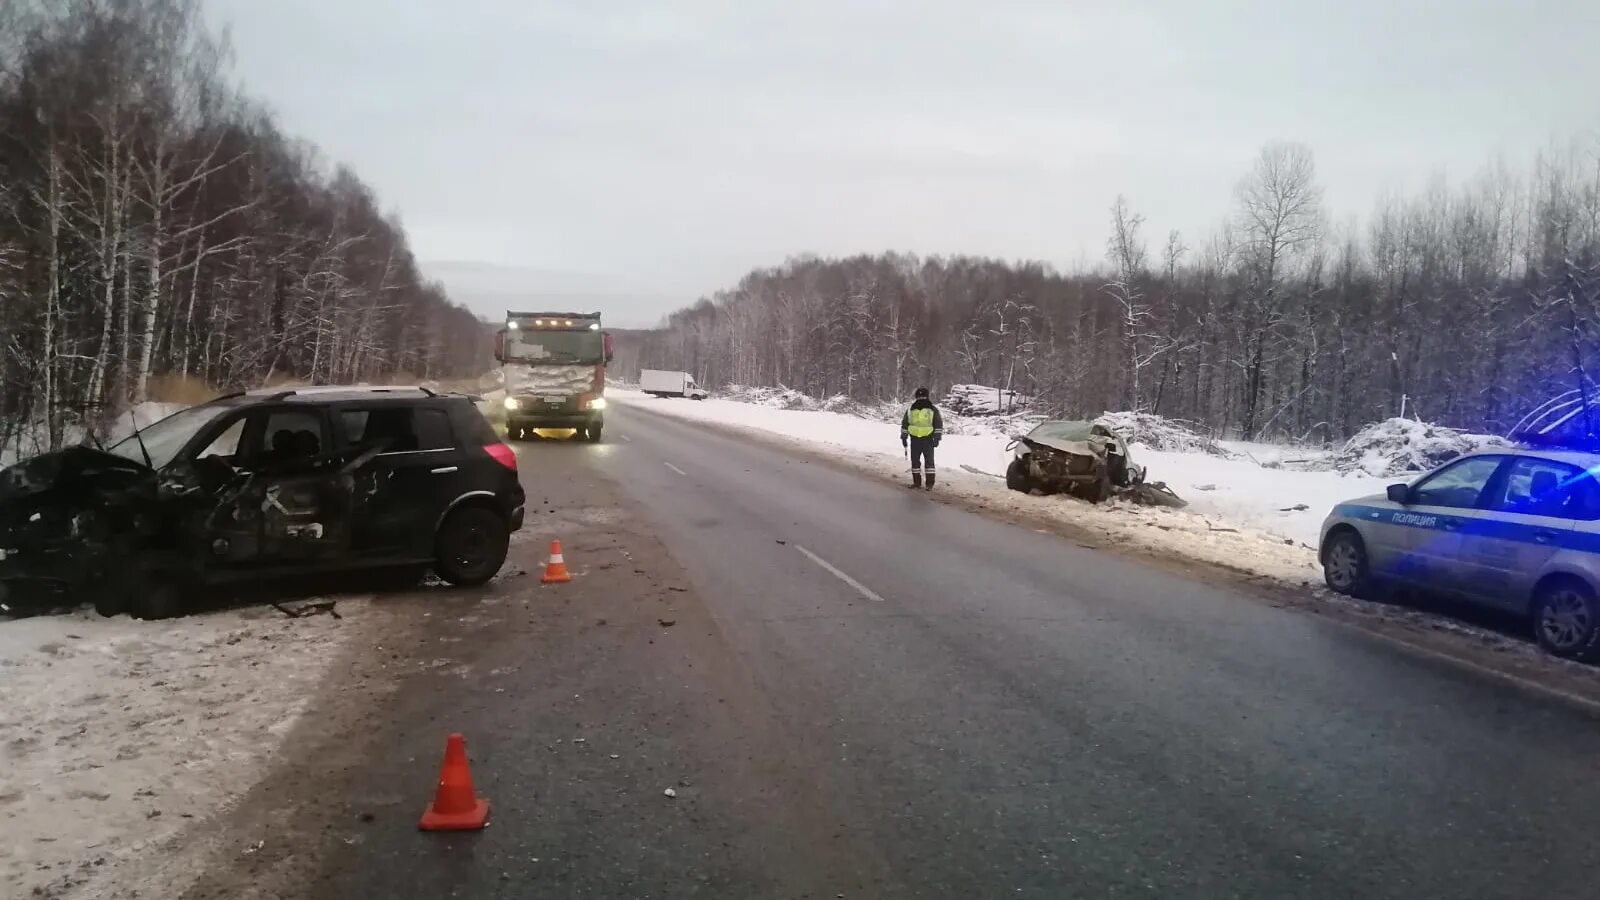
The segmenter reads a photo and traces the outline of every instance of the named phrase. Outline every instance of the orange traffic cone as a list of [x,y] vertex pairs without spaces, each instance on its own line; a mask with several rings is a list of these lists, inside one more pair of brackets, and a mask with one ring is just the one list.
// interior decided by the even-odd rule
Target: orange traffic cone
[[544,583],[566,583],[572,580],[569,572],[564,561],[560,540],[552,540],[550,553],[550,557],[541,580]]
[[463,735],[454,733],[448,736],[445,754],[435,798],[425,811],[419,824],[420,829],[427,831],[476,830],[485,827],[489,813],[489,803],[475,794],[466,755]]

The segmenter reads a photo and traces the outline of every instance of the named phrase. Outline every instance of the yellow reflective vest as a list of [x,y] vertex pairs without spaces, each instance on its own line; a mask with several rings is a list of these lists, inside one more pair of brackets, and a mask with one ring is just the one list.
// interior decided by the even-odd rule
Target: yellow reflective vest
[[909,409],[906,415],[906,431],[912,438],[926,438],[932,436],[934,431],[935,410],[931,407]]

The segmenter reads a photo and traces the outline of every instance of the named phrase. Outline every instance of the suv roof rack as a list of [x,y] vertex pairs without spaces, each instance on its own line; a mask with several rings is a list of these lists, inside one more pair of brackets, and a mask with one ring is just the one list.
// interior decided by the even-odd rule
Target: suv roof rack
[[276,400],[283,399],[293,396],[314,396],[324,394],[342,394],[371,393],[382,394],[408,392],[416,392],[428,397],[437,397],[437,393],[431,389],[420,385],[320,385],[289,388],[266,388],[245,392],[244,396],[266,398]]

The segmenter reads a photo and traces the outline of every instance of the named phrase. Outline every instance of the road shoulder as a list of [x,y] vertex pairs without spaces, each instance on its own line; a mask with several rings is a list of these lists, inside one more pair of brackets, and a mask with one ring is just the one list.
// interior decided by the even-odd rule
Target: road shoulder
[[[1561,701],[1588,714],[1600,716],[1600,668],[1551,657],[1517,632],[1518,623],[1491,619],[1475,622],[1476,612],[1428,603],[1422,605],[1358,600],[1334,594],[1321,586],[1318,571],[1261,573],[1258,569],[1226,562],[1230,548],[1241,542],[1229,531],[1216,534],[1217,551],[1204,559],[1179,554],[1167,542],[1130,540],[1127,527],[1106,528],[1105,516],[1139,516],[1141,511],[1095,508],[1069,497],[1020,497],[1021,503],[998,504],[979,474],[940,472],[938,487],[927,499],[1056,537],[1084,548],[1102,551],[1213,585],[1231,588],[1241,595],[1278,607],[1300,610],[1444,665],[1450,665]],[[729,423],[683,419],[630,403],[630,411],[760,445],[817,466],[894,482],[905,478],[904,473],[882,458],[830,452],[808,441]],[[1081,507],[1082,522],[1062,515],[1064,509]],[[1163,520],[1156,516],[1141,521],[1158,532]]]

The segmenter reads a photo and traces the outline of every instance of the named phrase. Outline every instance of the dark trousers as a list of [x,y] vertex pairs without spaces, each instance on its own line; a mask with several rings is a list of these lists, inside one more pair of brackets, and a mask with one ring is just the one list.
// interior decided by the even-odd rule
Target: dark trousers
[[911,437],[909,443],[912,480],[914,485],[922,486],[925,475],[927,485],[933,486],[935,477],[935,444],[932,438],[923,438]]

